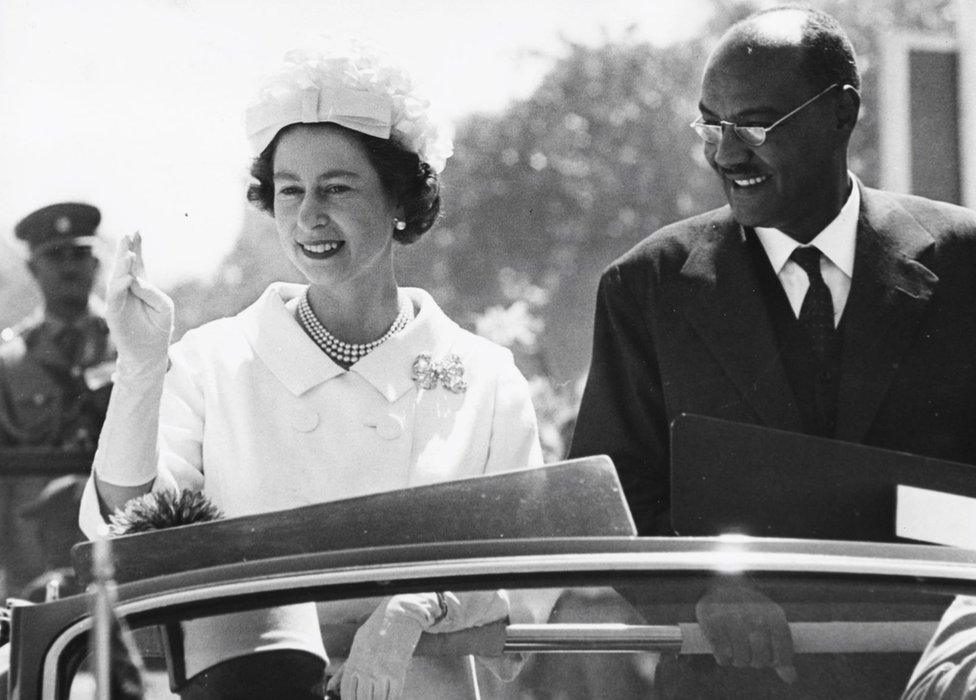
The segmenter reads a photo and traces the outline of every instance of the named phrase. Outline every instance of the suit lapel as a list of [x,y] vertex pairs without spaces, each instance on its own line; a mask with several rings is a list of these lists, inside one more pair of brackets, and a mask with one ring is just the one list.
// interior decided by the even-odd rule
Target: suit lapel
[[907,350],[939,278],[916,259],[933,244],[933,239],[918,222],[882,192],[862,187],[862,200],[858,226],[852,287],[844,313],[841,376],[838,396],[837,439],[860,442],[868,430],[902,357]]
[[733,221],[726,206],[703,229],[681,272],[682,279],[692,288],[683,291],[678,297],[687,318],[738,390],[767,426],[787,430],[802,431],[801,419],[782,365],[779,348],[741,228]]

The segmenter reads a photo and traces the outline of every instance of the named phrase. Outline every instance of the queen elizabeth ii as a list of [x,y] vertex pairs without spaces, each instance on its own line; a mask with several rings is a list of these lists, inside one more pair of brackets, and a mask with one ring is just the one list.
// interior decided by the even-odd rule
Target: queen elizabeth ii
[[[527,384],[508,351],[458,327],[423,289],[399,287],[393,265],[395,245],[414,243],[433,225],[440,207],[439,175],[450,152],[450,141],[407,74],[376,52],[357,47],[344,52],[291,52],[246,112],[246,131],[255,156],[248,199],[273,218],[283,253],[304,276],[308,284],[273,283],[257,301],[236,316],[204,324],[171,346],[173,303],[146,278],[138,233],[121,241],[108,289],[108,321],[119,351],[116,384],[79,516],[83,531],[92,536],[109,513],[148,491],[189,488],[203,491],[229,516],[266,512],[473,475],[540,465],[541,455]],[[276,678],[268,695],[315,698],[326,658],[314,605],[305,604],[186,622],[184,628],[188,684],[184,697],[233,697],[233,680],[240,670],[264,662]],[[472,598],[441,593],[384,601],[357,636],[341,682],[345,697],[393,697],[400,692],[412,647],[421,631],[443,624],[445,631],[510,615],[503,591]],[[376,629],[395,630],[378,638]]]

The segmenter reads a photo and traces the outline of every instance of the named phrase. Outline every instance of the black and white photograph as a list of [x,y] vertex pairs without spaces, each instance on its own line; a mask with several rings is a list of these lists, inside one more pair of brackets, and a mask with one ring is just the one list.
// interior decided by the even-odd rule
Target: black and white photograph
[[489,700],[976,699],[976,0],[212,0],[0,0],[0,700]]

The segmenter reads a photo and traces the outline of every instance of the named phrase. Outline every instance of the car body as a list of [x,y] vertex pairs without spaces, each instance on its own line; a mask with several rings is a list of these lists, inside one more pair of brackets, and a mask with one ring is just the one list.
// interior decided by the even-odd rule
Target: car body
[[[376,512],[403,524],[396,532],[364,533],[361,520],[347,533],[336,532],[364,511],[362,502],[336,503],[124,537],[114,542],[118,572],[116,612],[136,631],[159,697],[173,697],[168,686],[181,684],[178,621],[302,601],[317,601],[330,657],[343,657],[357,626],[382,597],[412,592],[502,590],[538,614],[532,624],[505,621],[451,634],[424,634],[414,663],[430,674],[427,697],[573,698],[616,697],[819,697],[897,697],[945,609],[958,595],[976,595],[976,552],[939,546],[729,537],[695,538],[638,538],[625,533],[631,525],[610,464],[584,475],[584,471],[547,469],[506,482],[469,480],[368,498],[389,499]],[[11,698],[19,699],[83,697],[92,682],[83,662],[93,621],[88,596],[78,595],[42,604],[12,607]],[[729,582],[746,583],[784,609],[795,646],[799,683],[790,687],[766,669],[717,667],[696,616],[696,605],[706,591]],[[457,524],[452,541],[423,541],[410,534],[439,516]],[[516,678],[502,681],[480,664],[454,663],[470,657],[515,660]],[[507,503],[506,489],[530,494],[516,510],[477,507],[495,495]],[[549,531],[545,538],[520,535],[530,521]],[[90,546],[78,545],[75,558],[80,570],[90,561]],[[434,493],[457,512],[441,514]]]

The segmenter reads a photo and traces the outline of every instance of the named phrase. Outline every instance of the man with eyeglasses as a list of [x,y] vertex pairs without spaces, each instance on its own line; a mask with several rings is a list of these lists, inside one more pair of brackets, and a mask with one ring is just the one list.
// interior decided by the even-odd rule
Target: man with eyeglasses
[[[91,295],[100,264],[93,251],[101,216],[96,206],[68,201],[44,207],[23,218],[15,227],[15,236],[26,243],[29,251],[27,265],[41,292],[43,307],[16,325],[0,332],[0,448],[53,448],[86,452],[94,449],[105,416],[116,354],[104,319]],[[41,492],[48,480],[42,476],[5,476],[0,466],[0,594],[12,594],[44,570],[37,530],[45,524],[20,518],[21,509]]]
[[[641,535],[671,535],[668,425],[685,412],[976,464],[976,214],[961,207],[870,189],[849,172],[848,143],[860,112],[860,79],[851,42],[833,18],[810,8],[778,7],[752,15],[728,30],[707,60],[701,86],[700,115],[691,125],[703,141],[705,158],[720,180],[729,205],[660,229],[612,264],[603,274],[598,293],[592,360],[569,456],[608,454],[614,461]],[[783,678],[792,678],[790,644],[768,644],[768,633],[742,635],[715,649],[721,663],[780,667]],[[746,586],[740,591],[723,591],[725,600],[755,606],[765,631],[783,629],[763,601]],[[723,595],[700,601],[699,619],[714,620]]]

